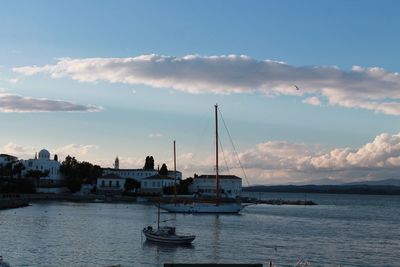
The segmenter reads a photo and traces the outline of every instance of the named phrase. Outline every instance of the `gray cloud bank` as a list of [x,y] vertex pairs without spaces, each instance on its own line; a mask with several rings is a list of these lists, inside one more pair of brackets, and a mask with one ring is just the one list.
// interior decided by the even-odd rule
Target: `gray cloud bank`
[[[76,59],[66,58],[58,59],[57,63],[43,66],[25,66],[12,69],[16,72],[27,75],[42,73],[48,74],[55,78],[68,77],[81,82],[92,82],[105,81],[113,83],[142,84],[159,88],[171,88],[190,93],[215,93],[220,94],[243,93],[259,93],[273,96],[280,95],[292,95],[309,97],[303,102],[314,105],[319,105],[321,100],[325,100],[329,105],[351,108],[359,108],[392,115],[400,115],[400,75],[396,72],[389,72],[377,67],[367,68],[355,66],[349,71],[341,70],[336,67],[302,66],[294,66],[281,62],[269,60],[257,60],[244,55],[214,56],[205,57],[196,55],[180,57],[153,55],[142,55],[137,57],[121,58],[92,58]],[[301,90],[295,90],[294,84],[298,86]]]
[[[245,170],[251,184],[308,184],[312,183],[321,184],[333,184],[372,180],[380,180],[390,178],[399,178],[400,168],[400,134],[392,134],[383,133],[376,136],[373,140],[358,148],[351,148],[347,147],[341,148],[323,149],[318,145],[299,144],[282,141],[270,141],[258,144],[253,148],[243,151],[238,155],[241,163]],[[189,176],[195,172],[199,173],[213,173],[213,157],[201,160],[191,158],[187,159],[182,158],[178,161]],[[238,164],[237,157],[225,150],[225,159],[229,168],[229,173],[233,173],[243,177],[243,173]],[[228,173],[225,169],[221,155],[221,171]]]
[[271,183],[281,183],[296,182],[311,183],[316,182],[333,183],[352,182],[362,180],[375,180],[391,178],[397,178],[400,171],[400,134],[393,135],[384,133],[377,136],[370,142],[357,149],[345,148],[335,148],[327,151],[323,151],[317,146],[311,146],[303,144],[298,144],[279,141],[272,141],[260,144],[254,148],[244,152],[239,155],[242,163],[256,179],[258,181],[268,181]]
[[26,97],[14,94],[4,93],[0,92],[0,112],[52,112],[56,111],[81,112],[95,112],[103,110],[101,107],[90,105],[83,105],[75,104],[71,102],[60,100],[52,100],[44,98],[38,98]]

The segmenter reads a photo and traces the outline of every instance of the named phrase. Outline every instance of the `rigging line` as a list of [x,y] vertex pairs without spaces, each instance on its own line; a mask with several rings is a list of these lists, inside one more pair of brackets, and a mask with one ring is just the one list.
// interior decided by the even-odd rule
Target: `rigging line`
[[224,161],[225,165],[226,168],[229,175],[230,175],[230,171],[227,163],[225,155],[222,144],[220,137],[218,137],[219,145],[220,146]]
[[[200,135],[195,144],[194,151],[194,157],[197,157],[198,155],[198,151],[200,151],[199,149],[202,144],[200,144],[204,141],[204,137],[206,132],[210,128],[210,124],[211,118],[212,117],[204,115],[206,116],[201,116],[203,117],[207,117],[206,122],[203,126],[203,128]],[[204,122],[203,119],[202,122]],[[206,114],[205,112],[204,114]]]
[[225,123],[224,119],[220,110],[218,109],[221,119],[226,130],[232,146],[234,150],[234,152],[237,158],[240,168],[241,168],[245,178],[247,185],[250,186],[250,184],[248,180],[247,176],[242,165],[238,154],[229,131]]

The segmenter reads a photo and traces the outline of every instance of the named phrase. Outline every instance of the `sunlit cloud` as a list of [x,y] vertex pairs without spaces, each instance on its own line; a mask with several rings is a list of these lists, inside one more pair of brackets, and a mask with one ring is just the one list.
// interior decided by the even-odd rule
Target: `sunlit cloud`
[[95,145],[85,145],[73,144],[69,144],[55,149],[54,148],[54,153],[59,154],[62,156],[66,156],[68,155],[73,156],[79,158],[79,157],[87,155],[89,153],[99,149],[99,146]]
[[308,104],[316,106],[320,106],[321,104],[321,102],[319,98],[314,96],[312,97],[310,97],[303,100],[302,102]]
[[[282,141],[270,141],[259,144],[253,148],[239,153],[238,156],[226,150],[224,154],[220,153],[220,172],[226,174],[235,174],[245,179],[245,177],[239,163],[239,159],[251,184],[278,184],[301,183],[334,184],[370,180],[378,180],[390,178],[397,178],[400,171],[400,134],[391,135],[384,133],[377,136],[370,142],[358,148],[353,149],[348,147],[328,149],[323,149],[318,145],[293,143]],[[181,169],[190,176],[194,173],[214,173],[214,156],[199,159],[191,154],[189,158],[181,157],[178,162]],[[224,166],[227,162],[228,169]]]
[[163,136],[161,133],[150,133],[152,134],[148,134],[148,138],[159,138]]
[[60,100],[53,100],[44,98],[40,98],[26,97],[19,95],[7,93],[3,91],[0,91],[0,112],[6,112],[4,113],[15,112],[21,113],[26,112],[53,112],[57,111],[72,112],[97,112],[102,110],[102,107],[91,105],[82,105],[73,103],[68,101]]
[[[366,68],[355,66],[350,70],[342,70],[337,67],[313,66],[294,66],[283,62],[268,60],[257,60],[244,55],[210,56],[189,55],[182,57],[162,56],[153,54],[124,58],[86,58],[80,59],[64,58],[58,59],[56,63],[42,66],[26,66],[14,68],[15,72],[27,75],[32,75],[41,73],[48,74],[53,78],[69,77],[80,82],[97,82],[104,81],[112,83],[141,84],[159,88],[169,88],[193,94],[204,93],[229,94],[238,93],[258,93],[271,96],[286,95],[309,97],[303,102],[313,105],[319,104],[322,97],[329,105],[370,110],[381,113],[393,115],[400,115],[400,73],[387,71],[378,67]],[[299,91],[294,85],[298,86]]]
[[[95,145],[85,145],[73,144],[69,144],[61,147],[51,148],[46,148],[52,155],[57,154],[60,161],[62,161],[65,157],[69,155],[75,157],[79,160],[80,157],[85,156],[99,149],[99,146]],[[13,142],[9,142],[0,149],[0,153],[3,153],[12,155],[22,159],[29,159],[34,157],[35,153],[39,153],[38,152],[45,147],[37,147],[20,145]]]

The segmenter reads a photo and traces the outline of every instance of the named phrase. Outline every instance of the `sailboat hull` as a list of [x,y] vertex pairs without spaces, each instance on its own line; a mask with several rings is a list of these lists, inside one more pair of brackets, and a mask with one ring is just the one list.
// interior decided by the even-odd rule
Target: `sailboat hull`
[[222,203],[218,205],[214,203],[166,203],[160,205],[160,208],[169,212],[176,213],[238,213],[242,210],[244,206],[240,203]]

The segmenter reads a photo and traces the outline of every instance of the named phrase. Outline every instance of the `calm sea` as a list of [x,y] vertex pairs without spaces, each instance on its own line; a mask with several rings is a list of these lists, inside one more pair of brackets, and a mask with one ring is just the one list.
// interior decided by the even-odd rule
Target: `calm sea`
[[176,226],[179,232],[194,233],[197,237],[192,246],[162,246],[145,242],[140,229],[149,224],[155,224],[157,209],[151,205],[131,204],[48,202],[34,203],[30,207],[0,211],[0,255],[12,266],[108,266],[112,265],[131,266],[161,266],[165,263],[262,263],[266,266],[270,260],[278,266],[293,266],[300,260],[309,262],[312,266],[400,266],[400,196],[334,195],[267,193],[253,195],[266,199],[309,199],[321,204],[316,206],[281,206],[259,205],[246,207],[239,215],[190,215],[161,213],[162,220],[168,220],[166,224]]

